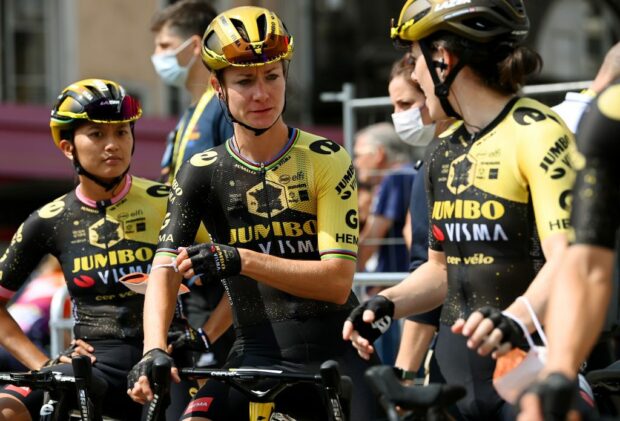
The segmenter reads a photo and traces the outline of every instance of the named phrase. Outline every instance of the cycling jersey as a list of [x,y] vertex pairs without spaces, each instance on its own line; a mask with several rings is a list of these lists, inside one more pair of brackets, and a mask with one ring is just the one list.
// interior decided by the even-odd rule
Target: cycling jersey
[[445,252],[448,271],[448,294],[443,307],[441,318],[442,324],[451,325],[460,317],[466,317],[473,311],[485,305],[506,308],[520,295],[524,293],[544,263],[541,241],[553,234],[566,232],[569,227],[569,203],[574,174],[569,155],[574,149],[574,137],[556,114],[547,107],[530,98],[512,99],[497,118],[479,133],[470,136],[462,122],[456,123],[440,137],[440,143],[431,156],[428,168],[428,183],[430,226],[429,243],[432,250]]
[[589,244],[614,249],[620,216],[620,174],[616,162],[620,152],[620,144],[617,138],[620,131],[620,82],[616,81],[593,101],[591,108],[582,119],[578,133],[578,149],[585,161],[580,164],[586,166],[579,171],[574,189],[571,219],[574,230],[574,239],[576,243]]
[[[199,224],[202,220],[215,242],[291,259],[315,260],[331,258],[356,259],[358,232],[356,178],[348,153],[335,142],[290,128],[288,143],[273,161],[260,164],[250,162],[241,156],[235,148],[232,139],[220,146],[193,156],[180,170],[173,185],[169,203],[169,214],[160,234],[161,241],[158,247],[170,249],[190,244]],[[345,305],[297,297],[238,274],[223,281],[232,304],[235,327],[292,319],[313,317],[331,312],[354,308],[358,301],[352,293]]]
[[74,331],[75,337],[83,339],[142,338],[142,318],[143,296],[129,290],[119,282],[119,278],[128,273],[149,271],[157,240],[158,229],[164,217],[169,187],[161,184],[134,177],[127,176],[125,186],[119,194],[110,200],[95,202],[87,198],[77,189],[49,203],[30,215],[19,228],[0,261],[0,298],[8,301],[23,284],[45,254],[53,254],[61,264],[73,305]]

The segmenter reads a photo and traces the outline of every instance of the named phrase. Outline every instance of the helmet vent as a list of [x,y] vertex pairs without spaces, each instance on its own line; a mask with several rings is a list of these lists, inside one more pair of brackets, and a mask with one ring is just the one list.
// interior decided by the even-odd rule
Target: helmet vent
[[237,31],[245,42],[251,42],[249,38],[249,36],[242,21],[241,21],[237,19],[232,19],[231,17],[231,22],[235,27]]
[[267,20],[265,14],[261,14],[257,19],[257,25],[259,32],[259,39],[263,41],[266,37],[267,31]]

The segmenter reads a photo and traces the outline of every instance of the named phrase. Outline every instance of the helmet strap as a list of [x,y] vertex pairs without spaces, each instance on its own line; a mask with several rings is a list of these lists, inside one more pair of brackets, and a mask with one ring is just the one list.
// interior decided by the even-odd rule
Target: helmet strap
[[447,77],[442,82],[436,72],[437,67],[441,69],[445,68],[445,64],[433,60],[430,47],[426,41],[420,41],[419,43],[423,55],[427,64],[427,67],[433,81],[435,90],[434,92],[447,116],[461,120],[462,116],[457,113],[449,102],[448,97],[451,85],[458,73],[466,64],[469,54],[465,53],[459,60],[457,64],[453,67]]
[[74,145],[73,152],[73,163],[76,173],[79,175],[85,176],[100,186],[104,188],[106,192],[111,191],[120,184],[130,169],[130,164],[122,174],[114,178],[110,181],[106,181],[96,176],[89,172],[83,167],[79,161],[76,149]]

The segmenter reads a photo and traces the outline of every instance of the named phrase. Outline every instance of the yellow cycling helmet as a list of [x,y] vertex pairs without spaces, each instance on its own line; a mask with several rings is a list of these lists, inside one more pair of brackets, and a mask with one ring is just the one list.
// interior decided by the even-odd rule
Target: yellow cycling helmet
[[275,13],[265,8],[252,6],[242,6],[223,12],[214,19],[205,31],[202,42],[202,59],[204,63],[210,70],[215,71],[231,66],[241,67],[258,66],[282,60],[291,60],[293,52],[293,38]]
[[529,20],[526,14],[523,0],[407,0],[401,11],[400,16],[396,25],[392,20],[391,37],[395,42],[407,45],[414,41],[419,41],[438,31],[447,31],[479,43],[487,43],[493,41],[502,41],[510,43],[522,42],[527,36],[529,29]]
[[125,89],[118,83],[102,79],[86,79],[74,83],[65,88],[59,96],[51,112],[50,126],[54,142],[58,147],[61,140],[61,130],[71,130],[76,123],[82,120],[98,123],[118,123],[133,122],[141,117],[142,111],[139,101],[126,93]]

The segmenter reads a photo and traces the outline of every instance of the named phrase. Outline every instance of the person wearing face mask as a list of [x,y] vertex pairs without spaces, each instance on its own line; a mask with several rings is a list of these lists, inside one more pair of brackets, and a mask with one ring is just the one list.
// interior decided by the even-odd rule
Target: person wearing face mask
[[[393,64],[388,87],[389,94],[394,110],[392,117],[396,131],[403,142],[416,147],[427,147],[437,135],[447,128],[452,120],[448,119],[436,123],[431,120],[425,102],[425,97],[419,86],[411,77],[415,63],[410,53],[406,54]],[[407,317],[403,324],[399,350],[395,363],[402,380],[412,380],[419,371],[435,335],[438,326],[441,307],[425,313]],[[410,260],[408,270],[412,272],[428,259],[428,230],[427,201],[423,177],[416,177],[413,182],[410,200],[408,220],[404,230],[410,233]],[[441,377],[434,358],[428,360],[430,368],[430,381],[441,381]],[[423,161],[419,160],[414,168],[422,173]],[[427,155],[432,147],[426,149]]]
[[181,0],[156,12],[152,18],[151,29],[155,37],[155,51],[151,58],[154,68],[165,84],[186,90],[191,98],[191,104],[186,110],[174,129],[169,135],[161,166],[161,181],[171,183],[181,164],[195,154],[223,143],[232,136],[232,125],[226,118],[209,82],[210,72],[201,64],[200,55],[202,33],[217,13],[206,0]]

